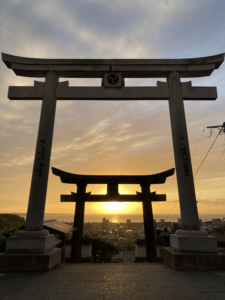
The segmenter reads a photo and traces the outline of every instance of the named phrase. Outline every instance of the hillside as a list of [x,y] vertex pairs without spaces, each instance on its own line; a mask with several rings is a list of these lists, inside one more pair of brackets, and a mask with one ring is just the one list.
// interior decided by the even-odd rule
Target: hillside
[[16,223],[17,224],[20,226],[21,226],[25,224],[25,220],[24,218],[14,214],[0,214],[0,229],[1,231],[4,227],[9,226],[11,228],[15,227]]

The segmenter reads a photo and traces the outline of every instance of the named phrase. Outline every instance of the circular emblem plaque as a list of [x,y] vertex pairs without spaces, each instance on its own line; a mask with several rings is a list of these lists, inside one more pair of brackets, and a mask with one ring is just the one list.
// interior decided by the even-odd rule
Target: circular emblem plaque
[[114,85],[118,83],[119,79],[119,77],[115,74],[110,74],[107,78],[108,83],[112,85]]

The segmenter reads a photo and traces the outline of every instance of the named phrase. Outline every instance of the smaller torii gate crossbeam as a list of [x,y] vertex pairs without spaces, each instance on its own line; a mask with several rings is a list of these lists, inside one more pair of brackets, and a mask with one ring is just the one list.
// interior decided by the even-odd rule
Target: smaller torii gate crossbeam
[[[64,183],[77,185],[77,193],[71,193],[71,195],[61,195],[61,202],[76,202],[76,205],[74,219],[74,226],[78,229],[73,232],[71,252],[71,263],[77,263],[81,262],[81,254],[82,244],[83,228],[85,208],[85,202],[106,202],[110,201],[131,202],[142,202],[143,206],[143,215],[145,232],[146,252],[146,258],[148,263],[157,262],[155,238],[155,233],[153,217],[152,206],[151,202],[156,201],[166,201],[166,194],[157,195],[156,192],[150,192],[150,184],[160,184],[165,183],[167,177],[174,175],[174,168],[164,172],[152,175],[137,176],[115,175],[110,176],[108,175],[81,175],[68,173],[52,167],[53,174],[60,177],[61,181]],[[141,188],[141,193],[137,191],[137,195],[119,195],[119,184],[140,184]],[[107,195],[91,195],[91,192],[86,193],[87,184],[107,184]]]

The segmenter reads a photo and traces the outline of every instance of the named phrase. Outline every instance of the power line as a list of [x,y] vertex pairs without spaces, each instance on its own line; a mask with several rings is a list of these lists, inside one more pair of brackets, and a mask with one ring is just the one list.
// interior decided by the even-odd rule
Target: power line
[[198,168],[194,175],[194,177],[195,177],[201,167],[205,160],[212,148],[221,132],[222,129],[221,129],[216,137],[213,142],[206,154]]
[[[176,206],[179,202],[179,200],[178,200],[170,212],[167,216],[166,215],[165,221],[172,212]],[[157,227],[161,226],[161,225],[163,222],[162,223]]]
[[223,183],[218,186],[217,187],[214,191],[213,189],[213,192],[207,197],[209,197],[221,187],[221,186],[225,184],[225,180]]
[[[225,122],[221,125],[211,126],[207,126],[207,128],[215,128],[219,129],[219,132],[212,144],[205,156],[199,167],[194,175],[195,178],[195,176],[199,170],[201,166],[205,160],[212,148],[221,132],[224,132],[225,134]],[[198,199],[198,201],[205,190],[206,187],[212,175],[220,160],[220,159],[222,156],[225,150],[225,149],[224,149],[221,154],[213,170],[204,187],[203,190]]]
[[[180,201],[178,200],[175,205],[170,212],[166,217],[164,220],[166,220],[168,217],[172,212],[178,203]],[[164,222],[164,221],[160,223],[157,227],[158,229]],[[176,194],[175,192],[174,196]],[[170,203],[169,202],[169,204],[170,204]],[[167,208],[166,207],[166,209],[167,209]],[[164,212],[164,214],[165,214],[165,213]]]
[[201,133],[197,143],[193,152],[191,156],[193,158],[194,155],[200,140],[202,135],[203,135],[204,131],[204,128],[203,131]]
[[213,126],[209,126],[206,128],[216,128],[220,130],[220,133],[222,130],[225,134],[225,122],[221,125]]
[[[193,177],[195,177],[195,176],[198,172],[205,160],[212,148],[216,141],[218,137],[222,131],[225,132],[225,121],[222,125],[216,126],[210,126],[206,128],[218,128],[219,130],[219,132],[206,154],[198,168]],[[225,149],[224,149],[211,174],[201,194],[199,198],[199,200],[206,187],[208,183],[208,182],[212,175],[216,167],[217,166],[222,155],[225,150]],[[204,132],[204,128],[201,134],[193,152],[192,157],[193,157],[198,145],[202,135]],[[172,212],[176,206],[179,202],[179,200],[178,200],[170,212],[167,216],[166,215],[165,221]],[[164,223],[162,221],[157,227],[157,228],[161,226]],[[168,205],[165,210],[163,215],[164,217],[165,212],[167,209],[169,205]]]
[[[192,157],[192,159],[196,150],[200,140],[204,132],[204,128],[203,131],[201,133],[197,143],[193,152]],[[180,201],[178,200],[176,204],[174,206],[170,212],[170,213],[166,216],[165,221],[168,217],[172,212],[178,203]],[[161,218],[165,215],[165,213],[170,204],[171,203],[169,203],[164,212]],[[160,227],[163,223],[162,221],[157,227],[157,228]],[[172,201],[174,197],[176,193],[175,192],[172,199]]]
[[[170,206],[171,202],[168,202],[168,204],[165,210],[164,211],[164,212],[161,217],[162,218],[163,218],[168,207]],[[169,201],[173,201],[174,198],[177,193],[174,193],[172,199]],[[161,225],[161,224],[160,223],[160,225]]]
[[210,176],[207,181],[205,185],[203,190],[198,199],[198,202],[200,200],[201,196],[205,190],[206,187],[210,179],[218,164],[225,150],[224,148],[214,168],[213,169],[213,170],[210,175]]

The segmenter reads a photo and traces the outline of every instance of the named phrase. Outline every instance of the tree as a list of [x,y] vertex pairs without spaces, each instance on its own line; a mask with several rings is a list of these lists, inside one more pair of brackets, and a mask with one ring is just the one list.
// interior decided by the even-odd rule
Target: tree
[[133,249],[131,245],[127,245],[127,251],[132,251]]
[[171,228],[171,231],[169,232],[174,233],[176,232],[176,230],[182,229],[182,225],[181,225],[178,223],[176,223],[174,222]]
[[19,216],[20,215],[10,214],[0,214],[0,230],[2,230],[6,227],[10,228],[14,228],[16,225],[14,224],[18,224],[19,227],[25,224],[25,220],[24,218]]
[[113,256],[119,253],[118,248],[114,245],[100,239],[101,238],[97,238],[95,239],[91,239],[92,243],[92,254],[93,262],[96,263],[110,263]]
[[8,237],[13,236],[15,235],[19,228],[19,227],[16,223],[15,228],[4,227],[0,234],[0,253],[2,253],[6,251],[6,242]]
[[217,236],[216,234],[217,241],[224,241],[225,243],[225,225],[221,225],[223,226],[214,227],[214,232],[216,232]]
[[217,233],[222,234],[220,235],[225,235],[225,226],[224,225],[222,226],[214,227],[214,231]]

